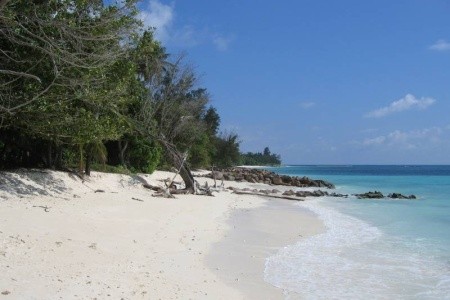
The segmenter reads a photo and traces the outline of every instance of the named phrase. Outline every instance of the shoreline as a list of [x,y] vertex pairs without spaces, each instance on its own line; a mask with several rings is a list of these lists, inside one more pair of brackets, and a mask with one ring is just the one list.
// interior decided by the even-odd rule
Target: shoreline
[[[250,295],[266,295],[267,291],[282,299],[282,291],[263,281],[265,259],[282,247],[298,241],[298,234],[307,235],[309,231],[292,226],[293,222],[314,221],[318,228],[323,225],[317,216],[301,209],[288,200],[269,200],[254,196],[232,194],[228,189],[212,196],[178,195],[176,199],[155,198],[150,191],[143,188],[141,182],[134,176],[94,172],[85,182],[67,173],[47,170],[42,171],[20,170],[15,172],[1,172],[0,177],[0,240],[0,266],[4,271],[0,284],[0,292],[8,292],[12,298],[44,298],[48,299],[105,297],[133,299],[157,298],[170,299],[183,298],[246,299]],[[225,263],[240,269],[242,261],[248,263],[245,275],[234,284],[227,280],[235,276],[236,270],[226,270],[218,265]],[[140,176],[155,185],[162,184],[160,180],[171,177],[173,173],[157,171],[153,174]],[[267,188],[268,185],[225,181],[226,186],[241,188]],[[237,252],[241,257],[224,257],[222,250],[229,249]],[[197,177],[200,183],[214,184],[210,178]],[[252,241],[254,247],[249,247],[241,241]],[[245,259],[244,255],[255,255],[254,259]],[[275,210],[279,220],[274,223],[274,214]],[[286,232],[280,237],[280,231]]]
[[317,215],[308,209],[301,207],[298,203],[286,200],[273,199],[266,200],[263,206],[250,209],[240,209],[234,212],[227,221],[230,227],[228,233],[219,241],[214,244],[206,259],[208,265],[219,278],[229,286],[235,288],[244,294],[245,299],[285,299],[283,290],[276,287],[264,280],[265,274],[266,260],[283,248],[297,243],[306,238],[324,232],[325,227],[322,221],[318,219]]

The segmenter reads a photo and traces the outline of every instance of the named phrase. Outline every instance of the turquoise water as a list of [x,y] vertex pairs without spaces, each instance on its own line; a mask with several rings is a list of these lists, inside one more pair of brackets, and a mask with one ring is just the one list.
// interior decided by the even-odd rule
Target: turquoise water
[[355,197],[343,198],[312,199],[302,204],[317,213],[327,226],[327,232],[321,235],[312,237],[283,249],[276,255],[267,259],[265,277],[267,281],[285,290],[287,298],[326,299],[341,298],[364,299],[450,299],[450,166],[289,166],[269,169],[281,174],[304,176],[331,181],[336,185],[336,192],[350,194],[378,190],[386,194],[394,192],[417,195],[418,200],[376,200],[356,199]]

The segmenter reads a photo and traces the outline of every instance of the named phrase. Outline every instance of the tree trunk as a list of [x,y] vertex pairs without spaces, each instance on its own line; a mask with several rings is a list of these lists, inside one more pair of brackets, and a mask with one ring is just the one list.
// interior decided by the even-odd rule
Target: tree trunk
[[50,141],[47,147],[47,167],[50,168],[54,169],[53,158],[53,156],[52,145]]
[[90,176],[91,168],[91,164],[93,156],[92,149],[92,147],[88,146],[86,150],[86,154],[85,169],[85,175]]
[[62,162],[63,150],[61,146],[56,146],[56,152],[54,162],[55,168],[60,170],[61,168],[62,170]]
[[120,163],[122,166],[126,166],[125,159],[125,152],[128,146],[128,141],[124,141],[124,144],[121,143],[123,142],[119,140],[118,142],[119,154],[119,159]]
[[189,191],[189,193],[195,193],[195,180],[188,166],[185,162],[182,155],[176,148],[176,146],[163,139],[159,140],[165,149],[170,160],[175,168],[180,171],[180,175],[185,183],[185,190]]
[[82,178],[83,175],[84,159],[83,150],[83,146],[81,143],[79,146],[80,157],[79,158],[79,173]]

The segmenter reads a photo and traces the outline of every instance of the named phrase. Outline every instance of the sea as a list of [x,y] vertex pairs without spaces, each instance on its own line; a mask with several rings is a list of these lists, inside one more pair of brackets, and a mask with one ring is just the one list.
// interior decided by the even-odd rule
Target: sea
[[294,176],[307,176],[314,179],[323,179],[336,184],[336,193],[349,194],[362,193],[375,190],[387,194],[394,192],[406,195],[415,194],[418,200],[403,200],[385,199],[379,200],[357,199],[354,195],[347,198],[311,198],[298,204],[311,210],[322,220],[326,228],[324,233],[299,240],[296,244],[288,245],[266,260],[264,277],[267,282],[284,290],[287,299],[450,299],[450,166],[410,165],[310,165],[306,166],[288,166],[267,168],[277,173]]

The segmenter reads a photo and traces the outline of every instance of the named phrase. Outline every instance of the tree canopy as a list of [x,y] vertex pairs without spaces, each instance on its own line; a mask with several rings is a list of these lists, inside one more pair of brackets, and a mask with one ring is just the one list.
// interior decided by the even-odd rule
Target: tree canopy
[[275,154],[270,151],[269,147],[265,147],[262,153],[260,152],[252,153],[254,152],[248,152],[244,154],[241,155],[241,160],[242,164],[247,165],[280,165],[281,163],[281,159],[280,155]]
[[134,0],[130,0],[113,5],[105,5],[103,1],[67,0],[34,1],[20,0],[0,0],[0,168],[30,167],[73,168],[88,176],[92,167],[111,170],[107,165],[134,172],[152,172],[157,166],[183,168],[181,173],[185,182],[191,178],[190,168],[208,168],[212,166],[230,166],[240,163],[239,140],[237,134],[225,134],[220,132],[220,117],[217,109],[209,104],[211,96],[206,88],[199,86],[195,72],[185,64],[183,58],[170,55],[161,43],[154,38],[153,29],[145,28],[137,16],[139,11]]

